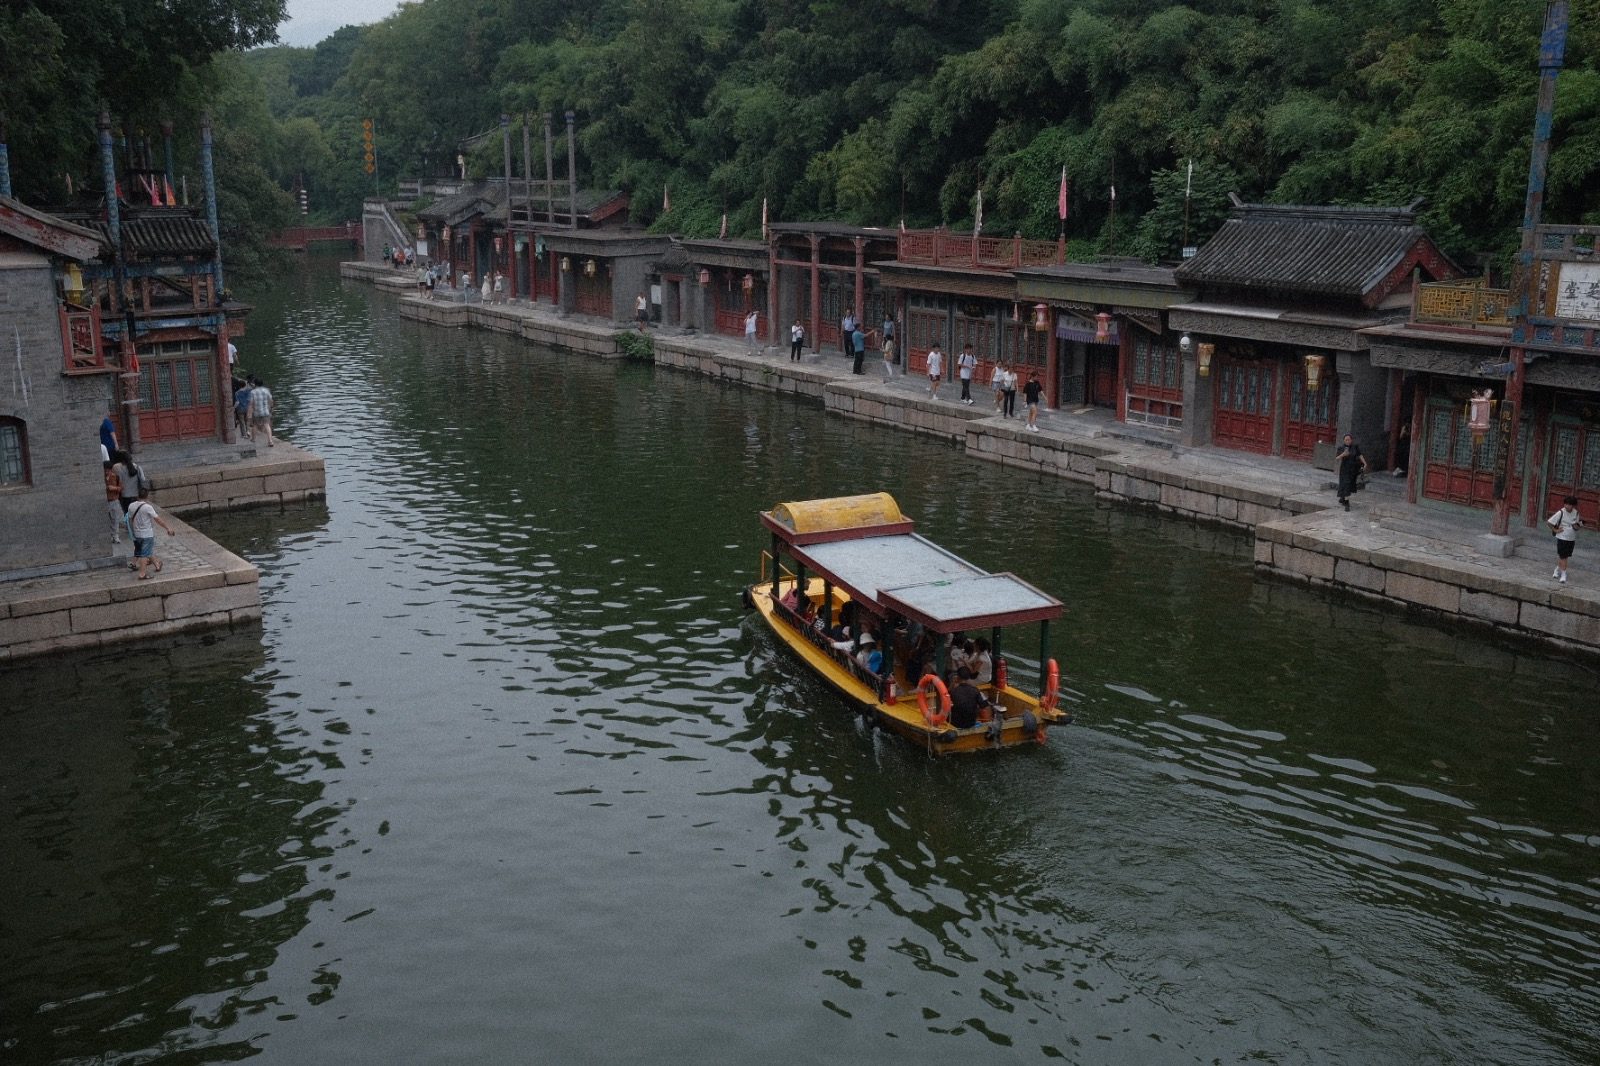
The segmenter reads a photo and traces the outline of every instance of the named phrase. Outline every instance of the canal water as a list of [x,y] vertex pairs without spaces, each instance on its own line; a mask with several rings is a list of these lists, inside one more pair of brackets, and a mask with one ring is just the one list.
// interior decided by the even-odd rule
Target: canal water
[[[327,507],[218,517],[203,528],[263,568],[261,628],[45,661],[0,673],[0,1062],[22,1063],[615,1062],[1592,1063],[1600,1059],[1600,703],[1595,668],[1257,578],[1246,539],[1099,504],[1086,489],[977,463],[950,446],[828,417],[816,406],[628,363],[602,363],[501,337],[403,323],[391,298],[339,279],[317,259],[257,299],[242,357],[273,384],[283,434],[326,456]],[[865,727],[743,616],[736,597],[765,543],[754,514],[777,500],[887,489],[935,540],[991,569],[1014,569],[1070,605],[1054,642],[1079,719],[1040,748],[944,763]]]

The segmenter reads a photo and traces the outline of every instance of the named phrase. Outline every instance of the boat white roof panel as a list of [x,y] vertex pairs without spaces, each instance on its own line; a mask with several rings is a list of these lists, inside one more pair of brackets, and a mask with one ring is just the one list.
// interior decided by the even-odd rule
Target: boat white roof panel
[[1056,601],[1009,574],[984,575],[931,582],[888,590],[902,603],[940,622],[948,622],[1050,608],[1056,605]]
[[869,594],[884,589],[950,578],[984,575],[983,571],[914,533],[853,539],[808,545],[801,551],[820,567],[834,575],[843,583]]
[[992,575],[913,533],[816,543],[796,549],[796,553],[849,588],[878,601],[885,592],[941,624],[1043,609],[1059,608],[1059,603],[1010,574]]

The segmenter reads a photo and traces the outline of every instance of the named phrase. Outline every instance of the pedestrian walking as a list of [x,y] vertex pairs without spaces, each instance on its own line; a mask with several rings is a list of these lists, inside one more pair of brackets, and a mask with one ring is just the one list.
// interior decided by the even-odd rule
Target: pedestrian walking
[[943,354],[936,342],[926,355],[926,370],[930,383],[930,396],[937,398],[939,386],[941,382],[943,365]]
[[272,428],[273,398],[266,382],[257,378],[251,378],[250,411],[253,437],[265,433],[270,448],[275,445]]
[[114,423],[112,417],[116,409],[115,401],[108,401],[107,408],[99,427],[99,440],[103,451],[102,462],[112,459],[120,449]]
[[893,335],[885,335],[882,346],[882,354],[885,379],[891,381],[894,375],[895,359],[895,341]]
[[792,362],[800,362],[805,338],[805,331],[800,319],[796,318],[791,328],[791,344],[790,357]]
[[744,322],[744,336],[749,349],[754,350],[758,347],[757,340],[757,333],[759,318],[759,312],[752,310],[747,313]]
[[1003,409],[1003,390],[1006,370],[1004,362],[997,362],[991,372],[991,387],[994,411],[999,412]]
[[1562,507],[1549,517],[1547,521],[1554,533],[1557,551],[1557,562],[1552,577],[1558,579],[1560,583],[1567,583],[1568,565],[1576,544],[1577,531],[1584,523],[1577,510],[1578,500],[1576,496],[1569,495],[1564,498]]
[[507,302],[505,282],[504,275],[498,272],[494,274],[493,291],[493,302],[497,304],[503,304]]
[[147,479],[141,467],[134,460],[128,451],[121,451],[116,454],[115,470],[120,483],[119,496],[119,505],[122,512],[126,514],[135,500],[139,497],[141,491],[148,488]]
[[853,309],[847,309],[840,322],[840,344],[844,355],[848,358],[854,355],[852,344],[856,324]]
[[234,424],[238,435],[244,439],[252,439],[249,426],[250,410],[251,387],[248,380],[239,383],[239,387],[235,390],[233,398]]
[[642,333],[647,331],[649,319],[649,302],[645,291],[640,291],[636,299],[636,322],[638,331]]
[[1354,440],[1352,434],[1344,434],[1342,446],[1335,457],[1338,471],[1338,486],[1337,493],[1338,501],[1346,511],[1350,510],[1349,499],[1359,488],[1359,478],[1367,469],[1367,462],[1359,446]]
[[489,304],[492,300],[492,279],[490,273],[486,271],[483,277],[480,289],[480,298],[482,303]]
[[1016,388],[1018,375],[1014,369],[1007,367],[1002,387],[1003,404],[1002,415],[1008,419],[1015,417]]
[[896,337],[895,322],[892,314],[886,312],[881,331],[883,338],[887,341]]
[[1038,412],[1042,395],[1043,387],[1039,380],[1037,372],[1032,372],[1023,390],[1027,416],[1026,429],[1031,432],[1038,432],[1037,422]]
[[864,373],[863,365],[866,339],[859,323],[857,323],[852,331],[853,373],[859,375]]
[[114,545],[121,542],[121,533],[124,523],[124,514],[120,504],[121,488],[121,480],[112,461],[105,460],[103,466],[106,508],[111,527],[111,540]]
[[961,402],[970,406],[975,402],[971,395],[971,385],[977,362],[973,349],[973,345],[969,342],[964,345],[957,364],[959,377],[961,382]]
[[161,559],[154,554],[155,528],[158,524],[170,536],[175,535],[175,530],[168,526],[148,499],[147,488],[139,496],[130,507],[127,517],[134,544],[134,557],[139,580],[149,579],[148,567],[153,565],[155,572],[159,573],[163,566]]

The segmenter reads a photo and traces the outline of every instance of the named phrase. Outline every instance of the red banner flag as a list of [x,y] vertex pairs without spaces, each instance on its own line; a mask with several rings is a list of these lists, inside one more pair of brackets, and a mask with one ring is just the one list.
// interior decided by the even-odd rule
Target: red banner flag
[[669,186],[664,185],[663,191],[662,214],[671,213],[670,189]]
[[1068,217],[1068,185],[1065,166],[1062,167],[1058,197],[1058,219],[1064,223]]

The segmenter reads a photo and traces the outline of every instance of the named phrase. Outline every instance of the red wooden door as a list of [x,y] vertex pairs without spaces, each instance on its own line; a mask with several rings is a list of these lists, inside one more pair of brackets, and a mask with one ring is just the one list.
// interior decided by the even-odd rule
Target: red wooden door
[[1337,376],[1324,371],[1315,392],[1308,389],[1303,365],[1293,365],[1288,373],[1283,453],[1285,457],[1309,461],[1314,458],[1315,445],[1320,442],[1334,442],[1337,438]]
[[943,374],[947,381],[951,375],[951,361],[946,334],[948,315],[944,310],[909,308],[907,314],[907,364],[910,371],[926,373],[926,353],[935,345],[939,345],[946,353]]
[[[1494,505],[1493,485],[1497,454],[1497,437],[1492,430],[1475,443],[1462,405],[1443,399],[1429,402],[1424,422],[1425,432],[1422,490],[1424,497],[1480,508],[1490,508]],[[1512,463],[1506,493],[1513,500],[1521,499],[1522,469],[1530,426],[1524,422],[1522,436]]]
[[1116,404],[1118,352],[1116,348],[1104,345],[1089,345],[1087,349],[1086,376],[1086,402],[1095,406],[1115,408]]
[[[161,344],[159,352],[151,352],[142,359],[139,386],[140,405],[138,413],[140,440],[147,443],[170,440],[208,438],[216,435],[217,425],[212,364],[215,354],[210,341]],[[181,353],[176,359],[169,352]]]
[[1272,448],[1274,400],[1277,361],[1269,359],[1235,359],[1219,354],[1214,358],[1215,396],[1214,444],[1268,455]]
[[1551,441],[1546,497],[1539,515],[1541,520],[1560,508],[1566,495],[1578,496],[1578,510],[1588,528],[1600,527],[1600,427],[1589,425],[1560,422],[1552,422]]

